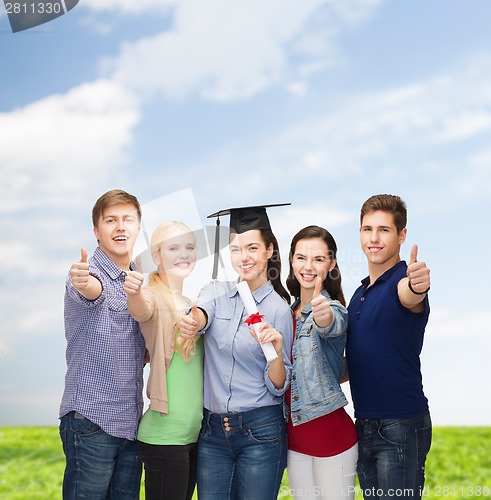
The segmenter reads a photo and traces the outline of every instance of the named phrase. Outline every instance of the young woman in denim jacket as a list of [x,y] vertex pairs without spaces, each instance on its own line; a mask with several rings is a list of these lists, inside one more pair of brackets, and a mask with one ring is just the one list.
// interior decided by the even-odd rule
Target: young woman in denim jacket
[[292,351],[293,366],[291,387],[286,396],[291,408],[291,415],[287,426],[288,440],[288,476],[293,496],[308,498],[353,499],[357,456],[357,436],[353,421],[343,408],[348,402],[340,386],[340,379],[344,371],[343,357],[347,330],[347,312],[341,285],[341,275],[336,259],[337,246],[331,234],[323,228],[316,226],[308,226],[297,233],[292,240],[290,252],[290,269],[287,285],[290,292],[296,299],[292,307],[296,321],[296,333]]

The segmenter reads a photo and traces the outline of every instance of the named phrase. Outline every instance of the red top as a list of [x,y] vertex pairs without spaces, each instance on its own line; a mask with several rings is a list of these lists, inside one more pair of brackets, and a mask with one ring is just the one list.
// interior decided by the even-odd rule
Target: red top
[[[352,447],[357,443],[357,434],[355,426],[351,418],[343,407],[328,414],[310,421],[293,426],[291,417],[287,423],[288,445],[288,449],[295,452],[317,457],[329,457],[337,455],[346,451]],[[291,392],[289,388],[286,395],[287,402],[290,402]]]
[[[328,414],[309,421],[293,426],[291,415],[287,423],[288,449],[295,452],[316,457],[324,458],[338,455],[352,448],[358,441],[356,428],[352,420],[343,407]],[[285,394],[285,401],[291,409],[291,387],[289,387]],[[294,320],[295,341],[297,325],[297,321]]]

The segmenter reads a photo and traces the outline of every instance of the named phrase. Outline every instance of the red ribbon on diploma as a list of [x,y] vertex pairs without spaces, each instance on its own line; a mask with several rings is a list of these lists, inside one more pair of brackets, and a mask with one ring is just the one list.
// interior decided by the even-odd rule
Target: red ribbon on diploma
[[244,322],[245,323],[249,326],[253,325],[254,324],[261,323],[263,318],[264,318],[264,315],[262,315],[258,312],[250,315]]

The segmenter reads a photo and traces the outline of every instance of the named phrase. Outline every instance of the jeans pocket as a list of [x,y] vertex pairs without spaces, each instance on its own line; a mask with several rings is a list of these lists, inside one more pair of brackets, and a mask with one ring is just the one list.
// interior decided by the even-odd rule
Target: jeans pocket
[[275,445],[279,443],[281,439],[281,427],[277,422],[273,422],[275,423],[271,423],[257,426],[247,429],[247,432],[249,439],[256,443],[263,444],[268,444]]
[[406,427],[402,421],[398,420],[383,420],[381,424],[378,429],[378,433],[383,440],[395,446],[400,447],[404,446],[406,439]]
[[209,423],[204,420],[200,429],[198,439],[201,440],[205,439],[211,435],[212,433]]
[[416,429],[416,440],[418,451],[418,463],[424,462],[429,451],[431,446],[432,438],[432,427],[431,423],[424,427]]
[[89,419],[85,418],[82,419],[74,417],[70,419],[70,430],[76,435],[81,437],[94,435],[98,433],[102,432],[100,426],[90,421]]

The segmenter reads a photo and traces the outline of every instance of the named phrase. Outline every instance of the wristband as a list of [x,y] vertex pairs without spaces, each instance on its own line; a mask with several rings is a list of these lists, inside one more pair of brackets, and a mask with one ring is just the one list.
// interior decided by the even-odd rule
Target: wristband
[[428,289],[423,292],[418,292],[413,289],[411,285],[411,282],[408,278],[408,285],[409,289],[413,294],[418,295],[423,295],[427,294],[430,289],[430,287],[428,287]]

